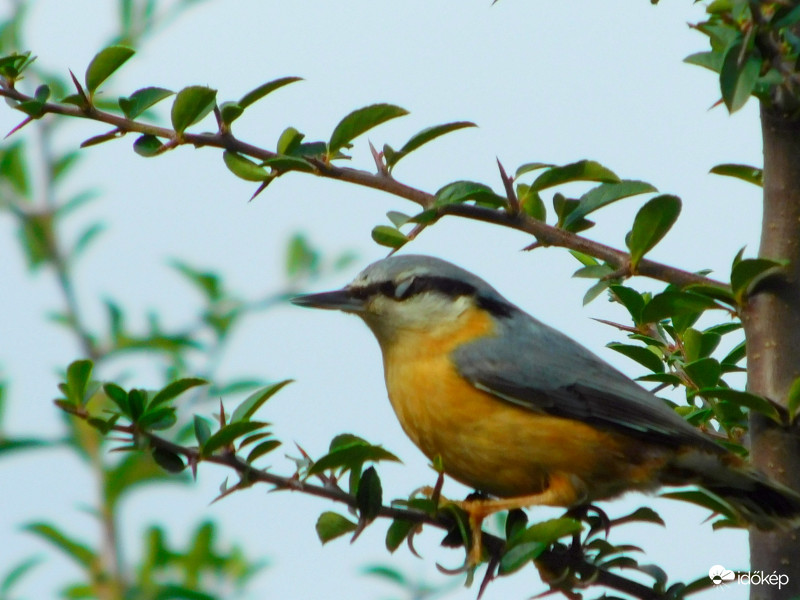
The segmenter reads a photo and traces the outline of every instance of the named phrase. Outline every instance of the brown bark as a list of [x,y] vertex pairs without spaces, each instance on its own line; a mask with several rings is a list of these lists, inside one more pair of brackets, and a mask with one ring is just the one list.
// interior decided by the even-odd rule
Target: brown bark
[[[742,315],[747,339],[749,391],[769,398],[784,405],[792,382],[800,375],[800,122],[771,109],[762,106],[761,116],[764,148],[764,200],[761,244],[759,255],[764,258],[789,260],[785,277],[771,279],[751,297]],[[771,585],[750,585],[750,599],[788,599],[800,596],[800,530],[767,532],[753,530],[750,535],[751,571],[761,571],[765,576],[774,573],[789,575],[789,583],[781,588]],[[780,427],[757,414],[751,418],[751,457],[754,464],[770,477],[800,491],[800,438],[797,427]]]

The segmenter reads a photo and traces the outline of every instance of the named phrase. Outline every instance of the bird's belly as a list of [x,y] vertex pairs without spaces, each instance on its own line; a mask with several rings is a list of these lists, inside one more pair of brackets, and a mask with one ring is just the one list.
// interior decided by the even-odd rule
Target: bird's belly
[[631,459],[636,449],[628,446],[635,441],[621,435],[602,431],[579,421],[551,416],[511,404],[479,390],[460,377],[447,356],[441,354],[434,357],[407,357],[403,360],[387,360],[385,365],[387,386],[391,403],[406,433],[429,459],[440,458],[447,474],[467,485],[494,495],[504,497],[536,494],[546,489],[552,478],[567,479],[574,482],[576,494],[575,502],[612,497],[628,489],[654,487],[653,467]]

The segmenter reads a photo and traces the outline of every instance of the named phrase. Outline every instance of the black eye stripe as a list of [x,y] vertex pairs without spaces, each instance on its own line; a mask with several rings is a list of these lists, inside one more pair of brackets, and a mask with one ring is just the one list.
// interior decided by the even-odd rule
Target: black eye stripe
[[417,275],[406,285],[400,284],[401,294],[397,295],[398,286],[394,282],[388,281],[374,283],[367,286],[350,288],[350,292],[355,298],[363,299],[378,294],[400,301],[404,301],[418,294],[430,291],[434,291],[452,298],[457,298],[463,296],[472,296],[476,298],[476,305],[496,316],[509,317],[512,313],[512,306],[501,300],[485,296],[477,295],[477,288],[470,284],[459,280],[443,277]]

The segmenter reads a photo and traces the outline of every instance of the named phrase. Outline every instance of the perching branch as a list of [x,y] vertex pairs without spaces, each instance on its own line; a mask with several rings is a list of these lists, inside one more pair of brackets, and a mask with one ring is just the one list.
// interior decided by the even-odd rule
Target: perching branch
[[[689,285],[702,285],[727,289],[727,284],[664,264],[642,259],[633,271],[628,253],[547,224],[520,212],[510,212],[463,204],[436,205],[435,195],[407,185],[380,171],[376,174],[357,169],[337,166],[321,160],[309,159],[314,175],[343,181],[382,191],[414,202],[424,210],[434,209],[437,216],[454,215],[504,226],[534,235],[540,245],[561,247],[579,251],[607,262],[623,276],[641,275],[682,287]],[[198,147],[214,147],[244,155],[263,161],[276,158],[279,154],[239,140],[229,132],[207,133],[182,133],[178,135],[174,130],[133,120],[89,106],[85,108],[70,105],[46,102],[41,105],[42,114],[56,114],[101,122],[111,125],[123,135],[127,133],[147,134],[170,140],[169,147],[188,144]],[[34,98],[4,84],[0,89],[0,95],[18,102],[30,101]]]

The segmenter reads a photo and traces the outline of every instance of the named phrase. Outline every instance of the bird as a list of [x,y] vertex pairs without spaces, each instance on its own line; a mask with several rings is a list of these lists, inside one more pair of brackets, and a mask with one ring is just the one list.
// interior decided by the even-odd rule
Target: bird
[[468,513],[472,536],[467,559],[472,566],[481,562],[481,522],[487,516],[498,511],[542,505],[574,508],[614,498],[631,491],[652,492],[664,486],[696,485],[724,500],[740,520],[761,529],[796,526],[800,520],[800,494],[770,479],[679,416],[667,403],[564,334],[527,314],[477,275],[432,255],[392,255],[368,266],[342,289],[293,297],[292,302],[299,306],[343,311],[361,317],[379,343],[389,400],[405,433],[424,454],[452,478],[488,496],[461,504]]

